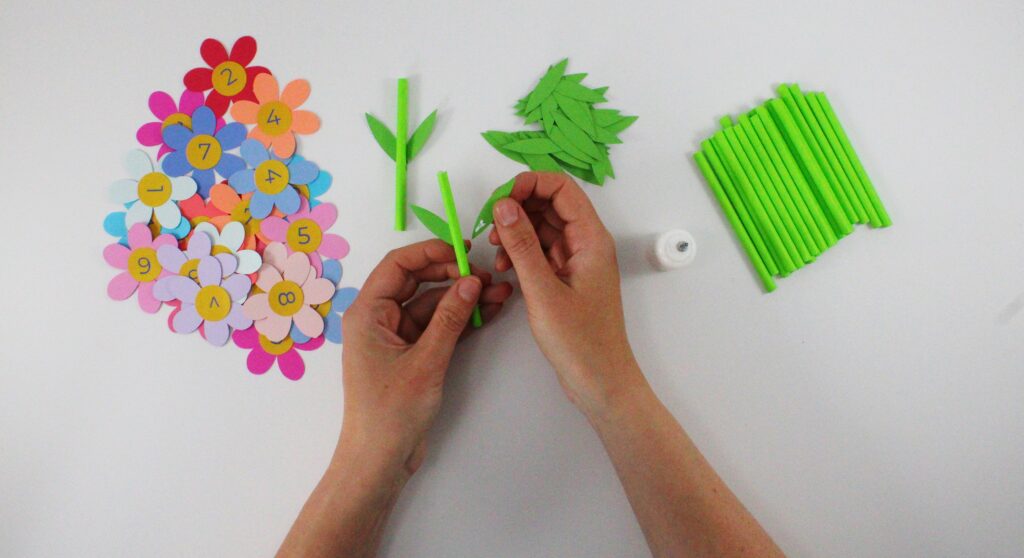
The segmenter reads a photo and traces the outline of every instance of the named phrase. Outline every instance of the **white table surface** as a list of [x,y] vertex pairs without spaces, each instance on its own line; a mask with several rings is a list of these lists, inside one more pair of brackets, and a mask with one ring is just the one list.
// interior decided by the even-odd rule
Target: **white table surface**
[[[342,414],[340,347],[331,345],[306,358],[310,370],[301,382],[247,373],[244,352],[169,333],[163,319],[106,298],[105,285],[115,272],[102,260],[108,182],[123,176],[120,160],[149,114],[145,99],[156,88],[179,93],[183,73],[200,64],[200,40],[256,35],[260,61],[284,80],[308,77],[323,130],[300,143],[301,153],[335,174],[335,187],[324,197],[340,208],[336,230],[352,242],[344,283],[358,286],[386,250],[428,236],[418,225],[405,234],[391,232],[392,169],[364,127],[364,110],[393,119],[393,78],[410,75],[413,120],[439,106],[439,125],[428,147],[411,167],[411,201],[440,208],[433,174],[449,170],[463,211],[472,214],[493,188],[520,170],[478,137],[486,129],[521,129],[509,107],[551,63],[566,55],[591,84],[610,84],[610,105],[642,117],[612,152],[619,179],[587,190],[619,243],[630,338],[653,386],[734,490],[792,556],[1020,556],[1024,542],[1024,195],[1019,169],[1024,145],[1024,7],[1018,2],[801,2],[783,8],[730,2],[307,2],[34,2],[0,1],[0,379],[0,556],[255,556],[273,553],[333,450]],[[459,348],[427,462],[406,489],[386,530],[383,556],[643,556],[648,550],[599,440],[565,398],[530,335],[518,297],[502,318]],[[862,228],[765,296],[690,155],[718,118],[761,102],[784,80],[829,93],[895,222],[890,230]],[[684,227],[698,238],[699,257],[683,272],[653,273],[640,256],[651,234]],[[493,251],[485,246],[471,257],[488,265]]]

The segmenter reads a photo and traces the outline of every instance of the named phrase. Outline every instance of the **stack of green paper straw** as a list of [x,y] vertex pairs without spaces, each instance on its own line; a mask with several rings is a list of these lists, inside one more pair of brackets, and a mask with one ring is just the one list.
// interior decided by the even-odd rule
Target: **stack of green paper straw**
[[786,276],[809,263],[852,231],[854,223],[869,224],[873,227],[888,227],[891,221],[833,109],[824,93],[803,93],[797,85],[782,84],[777,88],[778,98],[771,99],[735,120],[725,116],[719,121],[723,129],[702,142],[695,159],[768,292],[775,290],[773,276]]

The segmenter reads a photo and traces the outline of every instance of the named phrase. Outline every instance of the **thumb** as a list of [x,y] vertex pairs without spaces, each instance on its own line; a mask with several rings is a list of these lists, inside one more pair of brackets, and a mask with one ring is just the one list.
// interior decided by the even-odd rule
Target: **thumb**
[[551,283],[558,281],[543,252],[533,225],[523,209],[516,201],[509,197],[498,201],[494,206],[494,221],[502,246],[510,258],[515,269],[525,296],[529,298],[539,295],[550,288]]
[[479,278],[472,276],[459,278],[447,291],[438,304],[425,330],[417,342],[414,350],[418,361],[429,363],[430,369],[446,369],[457,341],[465,328],[482,291],[482,284]]

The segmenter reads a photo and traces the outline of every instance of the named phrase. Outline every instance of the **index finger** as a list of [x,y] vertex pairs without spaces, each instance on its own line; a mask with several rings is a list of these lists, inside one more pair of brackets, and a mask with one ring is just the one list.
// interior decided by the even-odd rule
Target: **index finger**
[[361,290],[360,295],[373,299],[390,299],[403,302],[414,294],[420,282],[439,281],[458,278],[459,274],[454,250],[450,245],[438,239],[431,239],[395,249],[388,253],[369,275]]
[[517,175],[510,197],[521,203],[531,199],[548,201],[561,219],[567,223],[600,223],[600,220],[589,198],[575,181],[566,174],[549,172],[525,172]]

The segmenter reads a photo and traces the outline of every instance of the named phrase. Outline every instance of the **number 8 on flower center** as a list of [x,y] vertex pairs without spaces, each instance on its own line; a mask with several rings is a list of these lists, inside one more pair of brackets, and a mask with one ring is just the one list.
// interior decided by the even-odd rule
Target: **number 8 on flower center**
[[283,316],[291,316],[297,313],[302,307],[304,300],[301,288],[298,284],[292,281],[284,280],[274,285],[268,294],[268,300],[271,310],[277,314]]
[[321,243],[322,239],[322,231],[319,225],[311,219],[300,219],[291,224],[287,232],[287,243],[290,249],[295,252],[311,253],[317,250]]
[[280,161],[271,159],[263,162],[258,165],[254,172],[254,180],[258,189],[265,194],[270,195],[274,195],[279,193],[285,189],[289,184],[290,176],[287,166]]

